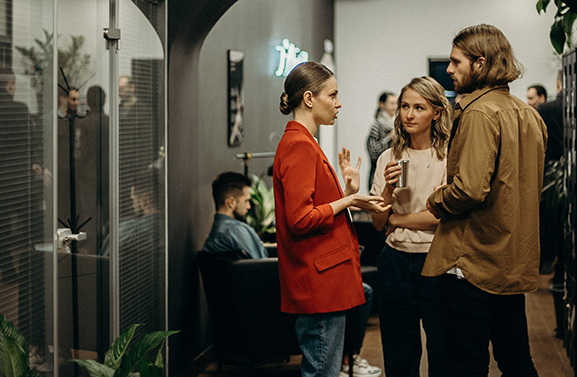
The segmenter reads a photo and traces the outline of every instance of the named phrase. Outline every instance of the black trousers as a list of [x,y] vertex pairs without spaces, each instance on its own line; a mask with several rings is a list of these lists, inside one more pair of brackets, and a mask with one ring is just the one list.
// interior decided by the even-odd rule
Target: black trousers
[[538,376],[530,354],[524,294],[506,295],[497,295],[486,292],[474,286],[464,279],[459,279],[454,275],[446,274],[441,277],[442,283],[443,330],[445,337],[447,363],[450,369],[446,376],[465,377],[487,377],[490,359],[489,342],[493,345],[493,354],[503,377],[522,376]]

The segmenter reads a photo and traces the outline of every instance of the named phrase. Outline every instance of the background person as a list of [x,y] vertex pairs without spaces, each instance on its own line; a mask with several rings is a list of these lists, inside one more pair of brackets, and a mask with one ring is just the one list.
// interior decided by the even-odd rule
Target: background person
[[219,175],[212,183],[212,191],[216,212],[211,230],[205,242],[202,250],[213,253],[230,252],[237,250],[244,250],[251,258],[256,259],[268,257],[268,253],[254,229],[243,221],[250,208],[250,196],[251,179],[241,174],[233,172],[226,172]]
[[547,92],[545,88],[541,85],[536,84],[529,87],[527,93],[527,104],[528,104],[535,109],[538,109],[539,105],[543,104],[543,103],[547,102]]
[[[563,199],[555,206],[543,199],[540,208],[541,249],[540,268],[540,273],[545,274],[554,272],[550,289],[553,295],[555,306],[556,321],[555,336],[561,339],[565,338],[565,322],[564,317],[565,305],[563,301],[565,277],[565,261],[563,247],[564,238],[562,225],[560,221],[564,203]],[[545,154],[545,175],[554,174],[564,153],[563,108],[563,73],[560,69],[556,82],[557,96],[555,100],[541,104],[537,109],[547,127],[548,136],[547,147]],[[551,194],[544,192],[542,199],[549,195],[558,198],[559,193],[555,190],[557,186],[553,186],[550,190]]]
[[[158,224],[162,219],[162,213],[159,208],[158,194],[151,183],[155,181],[155,176],[159,173],[155,170],[151,169],[139,172],[134,176],[131,188],[131,197],[133,205],[134,214],[134,218],[122,221],[119,225],[119,249],[121,254],[129,255],[133,254],[147,256],[153,252],[154,243],[147,244],[144,248],[139,245],[139,240],[150,238],[151,233],[157,235],[159,229]],[[107,236],[103,243],[101,255],[109,256],[109,236]]]
[[136,115],[131,113],[137,102],[136,92],[136,88],[134,83],[131,77],[127,76],[119,76],[119,94],[120,102],[119,106],[120,116],[122,118],[135,116]]
[[314,137],[320,125],[333,125],[341,105],[337,97],[338,89],[337,82],[332,72],[323,65],[313,62],[306,62],[296,66],[286,78],[280,105],[281,112],[286,115],[294,113],[294,120],[288,123],[275,155],[273,174],[281,298],[281,311],[298,314],[295,327],[299,344],[303,352],[302,365],[302,376],[320,376],[333,377],[339,374],[342,359],[346,310],[362,304],[365,300],[361,277],[359,250],[348,207],[353,205],[372,212],[380,212],[384,210],[381,197],[358,194],[360,158],[355,168],[350,163],[350,152],[344,148],[338,156],[340,169],[346,186],[343,194],[335,173]]
[[536,290],[539,272],[539,206],[547,135],[545,126],[538,113],[524,102],[510,94],[508,84],[520,76],[521,70],[508,41],[499,29],[490,25],[478,25],[461,30],[454,39],[447,71],[454,81],[456,93],[471,93],[457,104],[447,159],[447,184],[428,197],[427,207],[440,221],[422,272],[426,276],[442,276],[443,332],[449,360],[446,376],[487,376],[490,356],[488,347],[492,344],[494,357],[502,374],[508,376],[538,376],[530,354],[524,293]]
[[90,254],[96,255],[101,248],[104,237],[108,234],[109,192],[108,182],[109,172],[109,118],[104,112],[103,108],[106,101],[106,94],[100,86],[95,85],[88,89],[86,95],[86,103],[89,109],[86,117],[75,119],[75,151],[76,177],[76,195],[77,213],[84,219],[92,218],[80,229],[88,234],[87,239],[77,245],[80,250],[84,249]]
[[376,167],[377,160],[384,151],[389,148],[394,132],[394,121],[395,111],[397,108],[397,99],[391,92],[383,92],[379,98],[379,104],[375,116],[374,122],[372,123],[369,135],[367,139],[367,149],[370,157],[371,165],[371,169],[369,175],[369,189],[371,189],[373,177]]
[[[32,168],[33,162],[31,154],[32,146],[31,118],[27,104],[13,100],[16,88],[16,78],[12,68],[0,68],[0,179],[3,183],[0,187],[0,247],[0,258],[3,262],[0,266],[0,283],[13,283],[17,281],[18,277],[15,260],[15,250],[20,251],[32,250],[32,244],[25,243],[20,248],[14,245],[22,245],[21,239],[27,239],[26,232],[30,231],[31,221],[30,214],[34,212],[33,208],[20,205],[27,202],[29,197],[33,197],[34,187],[29,186],[30,182],[35,182]],[[33,241],[40,242],[42,238]],[[41,187],[37,191],[41,193]]]
[[[386,377],[418,376],[422,352],[421,321],[427,337],[427,345],[429,376],[445,376],[446,369],[443,363],[443,345],[439,302],[440,294],[440,282],[438,277],[424,277],[421,273],[438,221],[426,208],[426,199],[437,187],[445,183],[446,151],[451,125],[452,105],[445,96],[443,87],[431,77],[420,77],[414,79],[402,89],[399,99],[399,107],[395,121],[395,136],[392,147],[379,157],[371,191],[371,195],[382,195],[386,204],[392,203],[392,208],[381,214],[372,214],[373,225],[380,231],[385,228],[388,235],[385,246],[378,259],[378,281],[380,325]],[[407,188],[396,188],[401,168],[396,161],[401,159],[409,160]]]

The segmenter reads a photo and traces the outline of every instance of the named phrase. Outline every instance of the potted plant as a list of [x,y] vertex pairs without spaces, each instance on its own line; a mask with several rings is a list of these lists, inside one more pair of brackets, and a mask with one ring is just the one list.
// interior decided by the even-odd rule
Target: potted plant
[[252,180],[252,185],[250,189],[251,197],[251,207],[246,217],[248,223],[256,232],[263,241],[268,242],[276,242],[276,234],[274,204],[274,194],[273,187],[269,188],[261,177],[259,177],[253,174],[251,178]]
[[[132,370],[137,366],[140,377],[159,377],[163,375],[164,364],[162,354],[165,338],[180,331],[160,331],[147,334],[129,348],[130,343],[139,324],[131,326],[118,337],[108,350],[103,364],[91,359],[74,359],[70,360],[86,368],[91,377],[124,377],[133,376]],[[0,313],[0,374],[4,377],[42,377],[36,369],[30,368],[28,346],[23,336],[17,328]],[[158,348],[154,362],[150,361],[147,356],[149,352]]]
[[[114,342],[108,350],[103,364],[91,359],[72,359],[72,361],[86,368],[91,377],[126,377],[134,375],[132,371],[137,365],[140,377],[162,377],[164,366],[162,352],[165,340],[167,337],[179,331],[160,331],[147,334],[130,348],[129,345],[139,324],[135,324],[130,327],[121,334]],[[154,362],[152,362],[147,358],[148,353],[159,346]]]

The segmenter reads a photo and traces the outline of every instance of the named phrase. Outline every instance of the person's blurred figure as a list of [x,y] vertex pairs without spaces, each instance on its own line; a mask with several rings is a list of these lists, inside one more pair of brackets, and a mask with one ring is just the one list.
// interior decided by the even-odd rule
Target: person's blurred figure
[[23,103],[14,101],[15,85],[15,75],[11,68],[0,68],[0,183],[0,239],[0,276],[3,283],[16,281],[16,271],[13,258],[13,254],[17,246],[19,235],[26,239],[26,231],[22,224],[26,222],[28,210],[18,209],[20,203],[27,203],[28,197],[27,182],[15,179],[15,177],[28,175],[30,180],[32,171],[28,145],[23,145],[22,141],[30,141],[30,116],[28,106]]
[[[16,92],[16,76],[11,68],[0,68],[0,288],[3,292],[4,301],[0,302],[0,312],[11,321],[17,321],[20,330],[29,344],[31,365],[38,370],[47,371],[40,367],[45,350],[44,306],[47,304],[41,298],[45,288],[43,283],[44,257],[43,252],[35,250],[35,246],[42,243],[44,238],[43,218],[44,214],[43,207],[44,203],[43,178],[45,171],[42,167],[42,128],[35,128],[27,104],[14,100]],[[37,354],[41,357],[33,359]]]
[[77,213],[84,219],[92,219],[81,229],[88,234],[88,238],[77,245],[91,254],[96,254],[102,244],[103,237],[107,234],[108,206],[109,138],[109,118],[103,111],[106,100],[106,94],[100,86],[92,86],[87,90],[86,101],[89,110],[85,118],[76,120],[75,135],[75,144],[77,203]]
[[120,114],[122,118],[122,116],[126,116],[135,105],[137,101],[137,98],[135,94],[135,86],[131,77],[125,76],[121,76],[119,79]]
[[[540,273],[547,274],[554,272],[550,289],[553,295],[556,319],[555,337],[563,339],[565,336],[564,303],[565,261],[563,249],[563,228],[560,220],[565,201],[561,200],[554,205],[546,200],[542,200],[540,208],[540,221],[541,237],[540,242],[541,248]],[[541,104],[537,109],[547,127],[547,131],[549,136],[545,156],[545,180],[549,181],[548,176],[555,173],[560,167],[559,162],[562,158],[564,153],[563,108],[563,93],[562,70],[558,74],[556,86],[557,96],[555,100]],[[555,202],[559,197],[560,193],[556,191],[557,185],[552,185],[548,190],[544,190],[541,198],[553,198]]]
[[397,108],[397,98],[391,92],[383,92],[379,98],[379,104],[367,140],[367,148],[371,162],[371,169],[369,175],[369,189],[371,188],[378,158],[384,151],[390,147],[391,141],[394,134],[394,115]]
[[536,109],[543,103],[547,102],[547,92],[545,88],[541,85],[533,85],[528,88],[527,93],[527,104]]

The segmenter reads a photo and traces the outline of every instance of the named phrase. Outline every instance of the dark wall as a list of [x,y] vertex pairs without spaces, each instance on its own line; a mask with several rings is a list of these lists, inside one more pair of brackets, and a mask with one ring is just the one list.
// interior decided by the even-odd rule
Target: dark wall
[[[174,0],[169,3],[168,141],[169,261],[169,328],[184,330],[170,340],[170,374],[174,375],[190,367],[190,363],[211,349],[210,325],[200,279],[194,260],[195,251],[200,249],[209,231],[214,213],[211,194],[211,182],[218,173],[227,170],[243,172],[243,162],[234,158],[237,153],[274,151],[289,118],[279,113],[278,106],[284,80],[273,75],[278,63],[278,54],[274,49],[285,37],[310,54],[309,60],[321,60],[324,38],[333,39],[333,0],[294,0],[289,3],[279,0],[225,0],[221,1],[199,0],[194,1]],[[229,49],[244,51],[245,139],[239,147],[227,147],[227,53]],[[250,172],[257,174],[265,172],[273,159],[254,159],[249,164]]]

